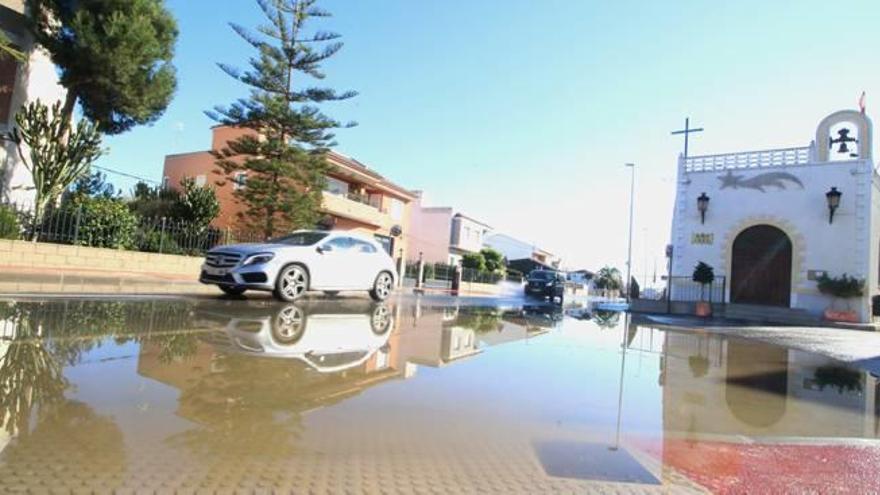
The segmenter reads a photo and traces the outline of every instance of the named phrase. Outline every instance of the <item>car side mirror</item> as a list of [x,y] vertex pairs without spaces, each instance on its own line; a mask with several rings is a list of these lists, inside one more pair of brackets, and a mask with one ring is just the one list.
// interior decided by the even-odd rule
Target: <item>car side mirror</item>
[[324,245],[326,246],[317,246],[316,251],[320,254],[324,254],[324,253],[332,251],[332,247],[328,245]]

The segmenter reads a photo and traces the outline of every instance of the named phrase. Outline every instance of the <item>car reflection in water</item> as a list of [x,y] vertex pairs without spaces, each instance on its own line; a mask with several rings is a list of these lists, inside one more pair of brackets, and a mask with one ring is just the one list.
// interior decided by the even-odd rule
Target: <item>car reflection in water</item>
[[553,305],[524,305],[521,309],[509,312],[505,316],[506,320],[525,327],[531,332],[547,331],[560,325],[564,318],[564,312],[561,307]]
[[219,350],[269,358],[299,359],[320,373],[334,373],[361,365],[374,355],[387,356],[389,348],[388,341],[394,322],[393,313],[389,305],[364,301],[317,301],[292,304],[265,303],[243,306],[239,304],[221,305],[212,304],[198,310],[197,317],[222,325],[221,329],[201,337]]

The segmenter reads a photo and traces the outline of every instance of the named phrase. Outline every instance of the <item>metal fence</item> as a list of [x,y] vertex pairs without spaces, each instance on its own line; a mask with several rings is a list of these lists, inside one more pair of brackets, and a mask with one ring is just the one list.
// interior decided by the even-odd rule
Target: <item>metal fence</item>
[[40,222],[35,219],[31,208],[13,204],[0,204],[13,213],[17,221],[20,239],[51,243],[122,249],[169,254],[201,255],[215,246],[238,242],[262,242],[266,238],[259,233],[199,226],[188,222],[164,217],[158,218],[135,216],[108,220],[108,213],[99,213],[80,206],[65,206],[53,208],[46,212]]
[[[422,282],[433,281],[442,285],[451,286],[454,275],[455,265],[440,263],[425,263],[422,275]],[[494,273],[468,268],[462,268],[462,282],[494,284],[506,279],[510,279],[507,274]],[[418,262],[408,262],[405,267],[405,278],[414,279],[418,277]],[[516,281],[518,276],[516,273],[509,276]]]
[[672,277],[668,282],[668,286],[670,290],[669,295],[671,301],[692,302],[703,301],[717,303],[723,303],[725,299],[726,287],[726,276],[716,276],[712,284],[703,285],[693,281],[691,277],[683,277]]

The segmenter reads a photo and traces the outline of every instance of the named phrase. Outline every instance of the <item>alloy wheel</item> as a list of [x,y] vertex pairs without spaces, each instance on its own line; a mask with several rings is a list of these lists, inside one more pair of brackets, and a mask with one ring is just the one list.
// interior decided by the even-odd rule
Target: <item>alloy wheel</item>
[[386,272],[382,272],[377,278],[375,284],[374,291],[378,299],[383,300],[387,299],[390,294],[392,290],[393,280],[391,276]]
[[307,284],[308,278],[304,269],[299,266],[291,266],[284,271],[281,276],[280,290],[284,297],[289,300],[293,300],[298,298],[304,294],[307,289]]

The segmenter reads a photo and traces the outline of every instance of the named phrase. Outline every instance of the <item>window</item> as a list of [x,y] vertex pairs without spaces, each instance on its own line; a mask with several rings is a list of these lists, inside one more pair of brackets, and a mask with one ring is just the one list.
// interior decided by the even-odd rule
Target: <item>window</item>
[[393,257],[394,249],[394,239],[388,236],[378,234],[374,234],[374,238],[381,244],[384,249],[389,255]]
[[195,177],[195,185],[199,187],[204,187],[206,184],[206,175],[202,174]]
[[269,240],[268,242],[273,243],[290,245],[295,246],[310,246],[315,244],[329,235],[323,232],[300,232],[289,235]]
[[349,250],[353,245],[353,239],[346,237],[338,237],[332,239],[326,243],[321,247],[325,248],[329,247],[331,251],[340,252]]
[[233,182],[233,189],[236,190],[242,189],[246,186],[247,176],[247,172],[239,172],[234,175]]
[[349,184],[341,180],[327,176],[326,179],[326,185],[325,190],[333,194],[346,196],[349,191]]
[[372,254],[377,252],[376,247],[372,244],[361,240],[355,239],[351,239],[352,245],[355,251],[363,253],[367,253]]

